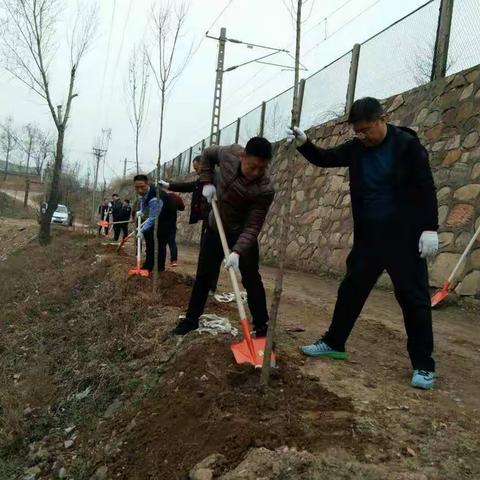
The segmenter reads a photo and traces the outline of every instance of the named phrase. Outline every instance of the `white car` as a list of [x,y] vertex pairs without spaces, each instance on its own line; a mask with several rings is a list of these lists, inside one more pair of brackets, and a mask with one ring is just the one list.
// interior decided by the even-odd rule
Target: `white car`
[[58,224],[66,226],[72,226],[73,222],[73,218],[71,213],[68,208],[64,205],[58,204],[57,208],[53,214],[51,222],[53,224]]

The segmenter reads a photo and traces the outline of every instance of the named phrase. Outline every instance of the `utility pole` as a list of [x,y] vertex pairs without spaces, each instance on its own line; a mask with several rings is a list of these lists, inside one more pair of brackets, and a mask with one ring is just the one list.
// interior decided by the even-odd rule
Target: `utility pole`
[[217,64],[214,95],[211,130],[210,143],[216,145],[219,143],[219,134],[220,120],[221,106],[223,83],[224,65],[226,38],[226,28],[222,27],[219,39],[218,40],[219,44],[218,49]]
[[96,193],[98,178],[99,167],[101,159],[105,156],[107,151],[106,149],[96,148],[94,147],[92,150],[96,161],[94,177],[94,181],[92,195],[92,225],[96,224],[95,223],[96,201]]
[[[124,161],[123,178],[124,181],[126,178],[127,162],[127,158],[125,158]],[[138,175],[138,170],[137,173]]]
[[[252,63],[257,63],[279,67],[284,70],[293,71],[295,67],[267,62],[264,60],[280,53],[285,53],[289,54],[288,50],[250,43],[235,39],[227,38],[226,33],[226,28],[222,27],[220,31],[220,37],[213,37],[207,32],[206,37],[218,41],[218,47],[217,64],[214,93],[210,139],[211,144],[219,144],[220,126],[221,108],[223,84],[223,79],[224,73],[227,73]],[[227,41],[239,45],[244,45],[250,49],[259,48],[270,52],[265,55],[245,62],[241,64],[224,69],[225,53]],[[306,70],[303,64],[301,70]]]

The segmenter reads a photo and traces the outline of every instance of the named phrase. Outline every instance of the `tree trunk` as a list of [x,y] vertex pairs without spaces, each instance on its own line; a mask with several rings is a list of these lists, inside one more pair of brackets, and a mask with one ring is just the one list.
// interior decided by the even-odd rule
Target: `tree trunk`
[[45,245],[49,243],[51,239],[50,233],[51,227],[51,220],[58,205],[59,197],[59,189],[62,166],[63,158],[63,148],[65,132],[65,127],[61,125],[58,129],[58,134],[55,157],[51,183],[47,201],[48,205],[46,212],[41,217],[39,236],[39,240],[40,244]]
[[[163,128],[164,121],[165,101],[165,89],[162,89],[161,96],[160,128],[159,134],[158,153],[156,173],[156,177],[155,181],[157,189],[157,201],[159,201],[160,193],[160,188],[158,182],[160,179],[160,170],[162,150]],[[153,282],[152,289],[153,287],[153,293],[157,293],[158,283],[158,261],[159,243],[158,238],[159,218],[158,214],[155,220],[154,231],[154,259]]]
[[135,146],[136,164],[136,170],[137,176],[139,173],[139,135],[138,126],[136,131]]
[[30,141],[27,157],[26,177],[25,182],[24,206],[25,210],[26,209],[28,205],[29,191],[30,185],[29,170],[29,166],[31,154],[31,143]]
[[[272,301],[265,349],[260,382],[263,386],[268,386],[270,375],[271,364],[270,360],[272,350],[281,298],[283,290],[283,281],[290,224],[290,209],[293,179],[293,173],[288,180],[286,187],[285,205],[284,213],[281,217],[281,229],[279,251],[279,261]],[[298,0],[296,24],[296,41],[295,72],[294,93],[293,97],[291,125],[293,127],[298,125],[299,115],[299,76],[302,14],[302,4],[303,0]],[[293,172],[296,149],[295,140],[288,146],[288,162],[287,171]]]
[[4,175],[4,181],[6,181],[8,173],[8,169],[9,161],[10,150],[9,146],[8,146],[6,154],[6,161]]

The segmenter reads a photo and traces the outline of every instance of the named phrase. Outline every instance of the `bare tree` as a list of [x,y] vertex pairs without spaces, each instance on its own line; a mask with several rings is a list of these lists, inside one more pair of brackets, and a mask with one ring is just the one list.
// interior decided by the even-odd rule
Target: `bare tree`
[[19,143],[22,149],[26,156],[26,168],[25,183],[24,204],[24,208],[27,208],[28,204],[29,191],[30,187],[30,161],[32,157],[34,151],[37,147],[37,142],[39,141],[40,129],[35,125],[30,123],[23,126],[22,131],[22,138]]
[[37,147],[34,152],[33,156],[36,174],[40,176],[41,175],[46,161],[48,157],[52,154],[53,150],[53,143],[52,139],[50,135],[40,130],[38,136]]
[[4,181],[6,179],[8,174],[8,170],[11,153],[15,149],[17,144],[16,137],[14,130],[13,121],[12,117],[9,116],[1,126],[2,130],[0,134],[0,145],[2,150],[5,155]]
[[[167,98],[186,66],[191,56],[192,49],[191,44],[188,51],[179,57],[179,44],[185,25],[188,9],[187,2],[177,2],[165,1],[157,5],[152,6],[152,22],[154,41],[154,46],[151,52],[146,48],[146,56],[156,84],[160,94],[160,107],[158,153],[156,171],[156,177],[157,185],[160,178],[160,172],[162,156],[162,143],[164,134],[165,110]],[[158,215],[157,217],[154,230],[155,251],[154,258],[153,291],[157,291],[158,275]],[[157,188],[157,197],[161,193]]]
[[[269,382],[270,376],[271,361],[270,361],[278,314],[283,288],[283,281],[289,230],[290,226],[290,215],[289,215],[292,191],[293,175],[287,181],[286,189],[284,214],[281,218],[280,231],[279,253],[278,255],[279,261],[270,313],[267,337],[261,376],[261,383],[266,386]],[[291,126],[297,126],[299,122],[299,113],[300,109],[299,98],[299,82],[301,37],[302,15],[302,6],[306,4],[309,0],[298,0],[296,11],[296,39],[295,72],[294,91],[292,109]],[[288,148],[288,171],[294,171],[294,165],[296,148],[294,140]]]
[[57,131],[55,155],[51,182],[48,195],[48,207],[41,218],[39,236],[40,243],[44,244],[49,243],[51,218],[57,207],[59,196],[59,185],[62,167],[65,134],[71,112],[72,102],[77,95],[74,91],[77,72],[81,61],[90,46],[96,27],[96,7],[78,9],[75,22],[68,40],[70,55],[70,63],[68,88],[64,105],[55,106],[50,85],[51,62],[57,52],[55,40],[58,24],[62,12],[67,10],[67,0],[0,0],[6,15],[6,26],[2,39],[4,67],[10,74],[40,96],[46,102]]
[[130,58],[128,70],[128,79],[126,88],[129,105],[128,113],[130,122],[134,131],[135,139],[135,158],[137,175],[139,172],[139,140],[141,132],[145,124],[148,108],[149,72],[150,68],[146,51],[144,47],[134,46]]

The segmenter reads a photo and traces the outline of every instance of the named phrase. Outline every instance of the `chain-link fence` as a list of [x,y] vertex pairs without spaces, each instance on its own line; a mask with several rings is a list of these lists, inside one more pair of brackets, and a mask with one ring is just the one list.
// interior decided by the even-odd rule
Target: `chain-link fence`
[[14,175],[27,176],[36,176],[41,174],[38,171],[35,167],[29,167],[27,170],[26,166],[10,162],[8,162],[0,160],[0,176],[8,174]]
[[[361,44],[305,80],[300,127],[306,129],[343,115],[349,108],[349,102],[368,95],[383,99],[428,83],[434,74],[434,62],[445,62],[445,73],[450,75],[480,63],[480,0],[430,0],[413,12]],[[245,144],[249,138],[261,134],[274,143],[285,138],[285,131],[290,122],[293,97],[293,87],[262,104],[234,122],[221,129],[219,145],[229,145],[235,143]],[[167,178],[184,175],[192,171],[191,160],[210,144],[209,136],[162,167],[163,176]],[[439,59],[439,39],[442,35],[448,39],[448,56]],[[445,24],[450,25],[450,30],[445,32]]]

